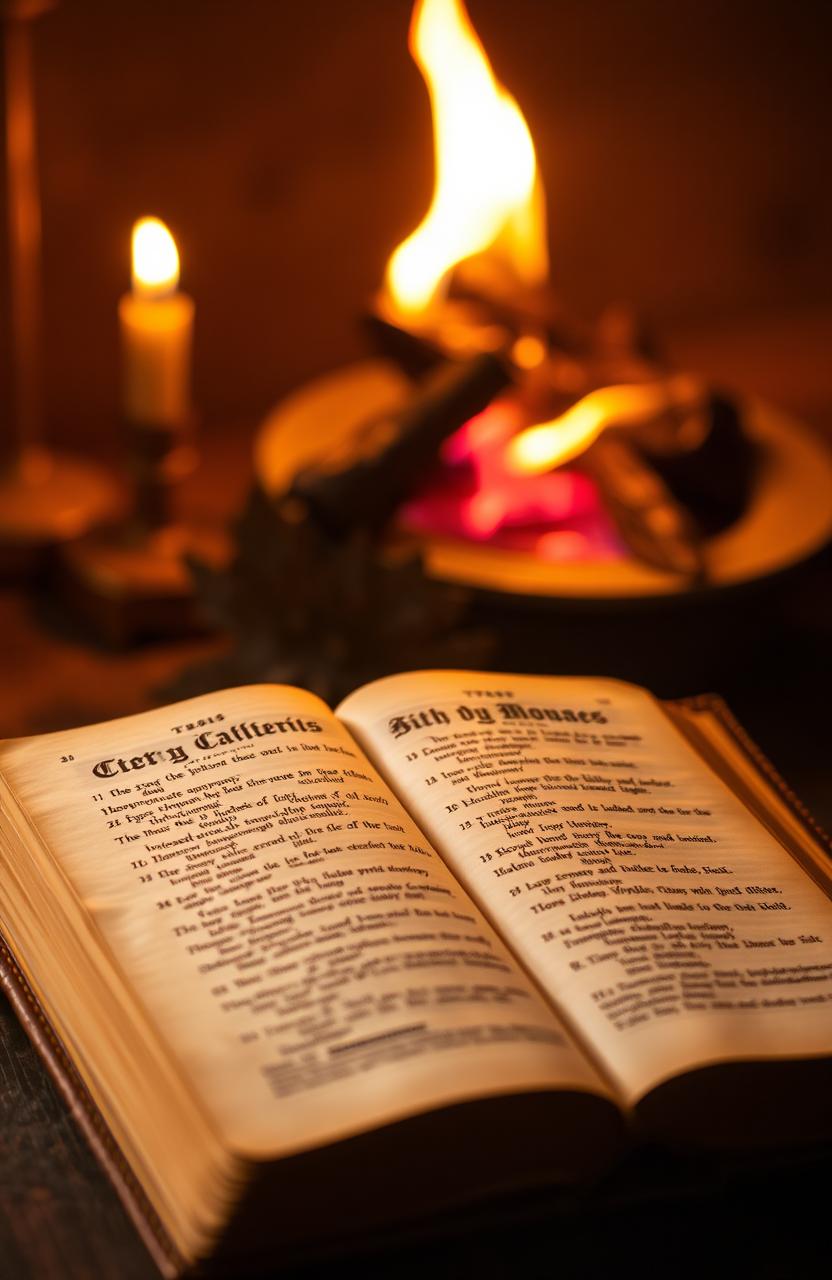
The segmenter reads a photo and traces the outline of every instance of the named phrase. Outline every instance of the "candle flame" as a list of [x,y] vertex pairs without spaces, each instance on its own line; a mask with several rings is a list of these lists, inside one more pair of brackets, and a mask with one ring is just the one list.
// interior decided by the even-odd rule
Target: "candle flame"
[[618,385],[600,388],[583,397],[556,419],[526,428],[511,440],[507,448],[506,461],[510,470],[527,475],[538,474],[572,461],[589,447],[608,425],[636,425],[671,409],[690,409],[700,402],[702,394],[701,383],[687,375],[678,376],[648,384]]
[[409,48],[426,81],[432,104],[436,178],[432,204],[422,223],[393,253],[387,267],[386,288],[397,312],[410,319],[427,310],[440,294],[454,265],[491,248],[502,253],[518,282],[530,286],[546,280],[548,269],[542,192],[531,134],[514,98],[498,83],[461,0],[416,0],[411,24]]
[[132,235],[132,280],[134,292],[148,298],[161,298],[176,291],[179,280],[179,255],[173,237],[165,224],[156,217],[144,217],[134,224]]

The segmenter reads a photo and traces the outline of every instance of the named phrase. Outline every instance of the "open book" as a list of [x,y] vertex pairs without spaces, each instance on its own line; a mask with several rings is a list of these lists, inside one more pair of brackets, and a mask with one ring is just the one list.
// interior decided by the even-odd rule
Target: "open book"
[[549,1182],[577,1183],[614,1163],[625,1139],[740,1146],[804,1143],[832,1137],[832,901],[823,839],[715,701],[662,705],[644,690],[613,680],[427,671],[389,677],[358,690],[333,712],[308,692],[268,684],[230,690],[105,724],[0,744],[0,922],[4,984],[167,1275],[217,1250],[242,1260],[278,1239],[283,1249]]

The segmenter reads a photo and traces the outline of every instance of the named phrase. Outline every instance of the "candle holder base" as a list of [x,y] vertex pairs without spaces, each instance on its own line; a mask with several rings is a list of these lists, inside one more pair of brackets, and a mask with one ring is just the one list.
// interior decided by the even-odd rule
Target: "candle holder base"
[[126,505],[123,489],[106,470],[89,461],[43,449],[28,451],[6,470],[0,471],[0,579],[33,575],[43,569],[52,552],[107,521],[116,518]]
[[219,527],[173,524],[156,529],[144,530],[127,526],[105,529],[69,545],[63,553],[63,584],[68,604],[81,615],[105,642],[117,648],[137,640],[179,637],[207,632],[212,629],[198,609],[194,579],[189,563],[191,557],[215,569],[225,568],[231,558],[229,536]]

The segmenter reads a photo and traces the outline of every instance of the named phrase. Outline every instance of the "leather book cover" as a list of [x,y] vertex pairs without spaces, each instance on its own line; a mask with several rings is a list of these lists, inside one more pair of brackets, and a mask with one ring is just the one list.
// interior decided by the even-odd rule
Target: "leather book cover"
[[763,783],[775,792],[813,841],[820,846],[826,855],[832,858],[832,838],[808,809],[758,745],[746,731],[720,695],[709,693],[670,701],[666,705],[686,708],[695,711],[708,711],[717,719],[760,777]]

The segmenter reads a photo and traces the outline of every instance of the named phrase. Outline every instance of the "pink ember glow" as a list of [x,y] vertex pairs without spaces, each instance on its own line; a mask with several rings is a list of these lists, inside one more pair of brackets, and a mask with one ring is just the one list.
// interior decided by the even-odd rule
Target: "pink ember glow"
[[438,469],[402,509],[400,516],[406,526],[418,533],[448,536],[526,552],[546,561],[564,563],[622,558],[624,552],[590,478],[577,471],[564,468],[540,475],[520,476],[508,471],[505,464],[505,446],[524,424],[518,406],[502,400],[468,421],[443,444]]

